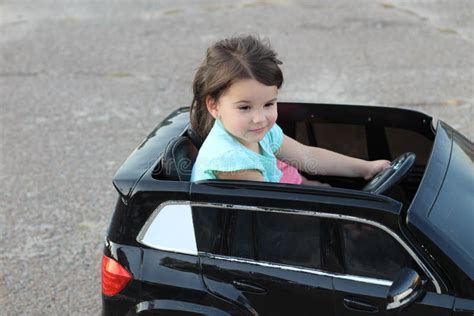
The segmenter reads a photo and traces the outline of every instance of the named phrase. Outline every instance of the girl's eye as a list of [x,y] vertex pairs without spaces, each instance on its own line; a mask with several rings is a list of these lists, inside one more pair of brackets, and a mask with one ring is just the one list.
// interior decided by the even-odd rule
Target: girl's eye
[[251,109],[250,108],[250,106],[239,106],[239,110],[243,110],[243,111]]
[[270,107],[275,105],[277,103],[268,103],[264,106],[266,107]]

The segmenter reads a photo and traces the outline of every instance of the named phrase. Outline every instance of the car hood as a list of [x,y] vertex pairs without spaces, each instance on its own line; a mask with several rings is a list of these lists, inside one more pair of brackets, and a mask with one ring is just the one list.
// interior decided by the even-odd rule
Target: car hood
[[427,247],[445,269],[454,265],[458,267],[470,280],[474,279],[474,240],[473,236],[474,222],[474,147],[472,142],[455,130],[443,122],[439,122],[431,156],[419,189],[409,210],[407,220],[410,228],[420,234],[423,246]]

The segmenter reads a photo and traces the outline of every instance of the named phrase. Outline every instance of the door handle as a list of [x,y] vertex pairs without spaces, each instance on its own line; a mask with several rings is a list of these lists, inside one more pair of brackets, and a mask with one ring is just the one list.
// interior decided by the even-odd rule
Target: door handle
[[246,282],[247,281],[234,280],[232,283],[236,288],[242,290],[242,291],[257,294],[266,294],[267,290],[257,285]]
[[377,307],[366,302],[360,301],[354,298],[344,298],[344,305],[347,309],[364,312],[371,313],[376,313],[380,310]]

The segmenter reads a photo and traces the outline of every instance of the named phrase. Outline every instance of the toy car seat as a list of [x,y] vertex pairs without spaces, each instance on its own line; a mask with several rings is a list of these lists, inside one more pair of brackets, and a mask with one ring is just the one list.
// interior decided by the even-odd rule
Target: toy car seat
[[164,152],[161,161],[154,171],[154,175],[163,180],[184,181],[190,181],[193,166],[198,153],[198,149],[187,135],[172,138]]
[[186,133],[187,133],[187,135],[193,144],[199,149],[202,145],[205,139],[205,138],[202,137],[195,131],[189,126]]

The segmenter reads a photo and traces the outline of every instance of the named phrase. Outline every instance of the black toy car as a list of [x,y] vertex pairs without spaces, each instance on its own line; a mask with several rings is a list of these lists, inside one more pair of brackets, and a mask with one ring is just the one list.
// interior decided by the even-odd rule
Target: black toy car
[[106,238],[102,265],[103,315],[110,315],[399,315],[474,315],[474,147],[472,142],[441,121],[434,128],[431,117],[415,111],[382,107],[323,104],[279,103],[279,124],[286,134],[305,144],[322,147],[358,158],[392,160],[392,166],[367,183],[364,179],[304,176],[331,184],[330,188],[264,182],[209,180],[193,183],[189,182],[192,165],[202,141],[189,127],[189,108],[181,108],[165,119],[130,156],[120,168],[113,181],[119,196]]

